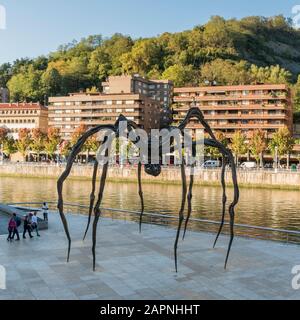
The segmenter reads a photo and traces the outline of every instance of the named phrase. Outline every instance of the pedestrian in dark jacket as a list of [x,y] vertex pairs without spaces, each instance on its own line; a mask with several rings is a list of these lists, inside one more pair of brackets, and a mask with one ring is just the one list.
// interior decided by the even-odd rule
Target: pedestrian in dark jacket
[[23,235],[23,239],[26,239],[26,233],[27,231],[30,237],[30,238],[34,238],[33,237],[31,233],[32,230],[31,225],[29,221],[29,218],[27,214],[24,219],[24,226]]
[[17,238],[16,241],[19,241],[20,239],[19,235],[18,228],[21,224],[21,219],[15,214],[17,213],[13,213],[13,217],[16,223],[16,228],[15,226],[12,237],[13,240],[16,234]]
[[8,236],[7,241],[12,241],[13,239],[13,237],[14,231],[17,225],[15,220],[13,216],[9,221],[8,226],[8,234],[9,232]]

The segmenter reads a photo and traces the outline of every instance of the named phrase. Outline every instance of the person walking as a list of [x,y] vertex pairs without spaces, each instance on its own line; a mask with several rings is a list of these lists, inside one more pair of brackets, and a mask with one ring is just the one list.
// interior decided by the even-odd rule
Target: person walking
[[28,215],[27,214],[24,218],[24,224],[23,235],[23,239],[26,239],[26,233],[27,231],[30,237],[30,238],[34,238],[33,237],[31,233],[32,229],[31,228],[31,224],[30,224]]
[[21,224],[21,219],[15,214],[17,213],[13,213],[13,217],[16,223],[16,228],[15,226],[12,237],[13,240],[16,234],[17,238],[16,241],[19,241],[20,239],[19,235],[18,228]]
[[40,236],[38,229],[38,221],[37,212],[33,212],[35,213],[31,216],[31,224],[32,230],[36,230],[36,233],[39,238]]
[[10,242],[14,239],[13,238],[14,231],[17,225],[15,220],[13,216],[9,221],[8,225],[8,229],[9,235],[8,233],[7,241],[11,241]]
[[44,202],[43,205],[42,209],[43,213],[44,221],[48,221],[48,210],[49,210],[48,206],[46,202]]

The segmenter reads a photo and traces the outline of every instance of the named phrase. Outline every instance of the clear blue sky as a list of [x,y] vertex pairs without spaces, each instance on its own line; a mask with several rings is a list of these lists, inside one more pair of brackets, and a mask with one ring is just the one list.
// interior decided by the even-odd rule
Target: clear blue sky
[[0,4],[6,7],[7,30],[0,30],[0,63],[10,61],[22,57],[34,57],[56,50],[59,45],[93,34],[101,34],[105,36],[109,36],[116,32],[130,35],[134,38],[144,36],[154,36],[166,31],[173,32],[188,29],[198,24],[203,24],[213,15],[220,15],[226,18],[238,18],[250,15],[257,15],[270,16],[283,13],[287,18],[292,16],[291,10],[294,5],[300,4],[300,0],[253,0],[249,1],[233,0],[118,0],[0,0]]

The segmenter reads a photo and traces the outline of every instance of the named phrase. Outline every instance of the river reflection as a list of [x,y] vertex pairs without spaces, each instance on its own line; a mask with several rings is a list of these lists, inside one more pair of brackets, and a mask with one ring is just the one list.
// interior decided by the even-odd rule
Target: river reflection
[[[242,188],[240,193],[241,195],[239,204],[236,211],[236,222],[260,226],[296,230],[300,230],[300,191],[295,191],[260,189],[250,189]],[[13,202],[41,202],[47,200],[56,201],[57,197],[56,188],[56,181],[51,179],[17,178],[5,177],[1,177],[0,182],[0,202],[6,203]],[[145,200],[145,211],[150,212],[158,212],[166,214],[177,214],[180,206],[181,198],[181,185],[153,184],[144,184],[143,188]],[[218,187],[198,186],[194,186],[193,205],[193,217],[199,217],[218,221],[220,217],[222,189]],[[137,185],[133,183],[116,183],[108,182],[105,191],[103,206],[105,207],[135,210],[139,210],[140,206],[139,198],[137,195]],[[88,180],[68,180],[64,188],[65,201],[70,202],[84,204],[88,204],[91,185],[90,181]],[[228,194],[230,199],[232,198],[233,190],[229,187]]]

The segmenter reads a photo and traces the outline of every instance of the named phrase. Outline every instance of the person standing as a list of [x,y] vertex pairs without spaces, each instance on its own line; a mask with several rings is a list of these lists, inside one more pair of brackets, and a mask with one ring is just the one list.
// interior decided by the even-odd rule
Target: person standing
[[48,209],[49,209],[47,204],[45,201],[43,204],[42,211],[43,209],[43,213],[44,221],[48,221]]
[[12,239],[14,239],[15,235],[17,236],[16,242],[17,241],[21,240],[20,239],[19,235],[18,228],[21,224],[21,219],[15,214],[17,213],[13,213],[13,219],[15,220],[16,224],[16,225],[13,231]]
[[9,221],[8,226],[8,232],[9,232],[8,236],[7,241],[12,241],[13,239],[13,237],[14,231],[17,225],[16,226],[16,222],[13,216]]
[[26,239],[26,232],[28,232],[28,233],[30,237],[30,238],[34,238],[33,237],[31,233],[31,226],[30,224],[28,215],[27,214],[24,218],[24,224],[23,235],[23,239]]
[[34,213],[31,218],[31,225],[33,230],[36,230],[36,233],[39,238],[40,236],[38,229],[38,223],[37,212],[34,212]]

